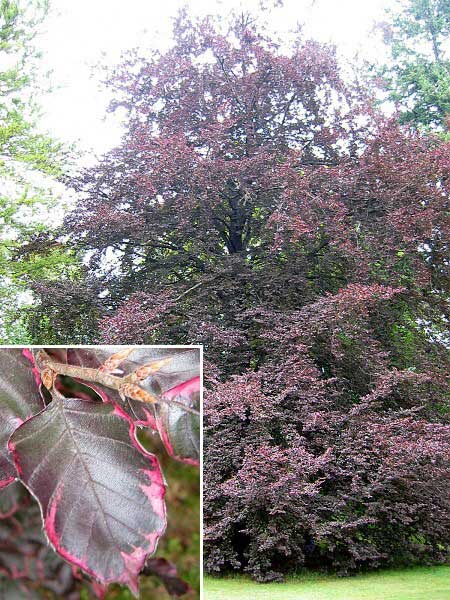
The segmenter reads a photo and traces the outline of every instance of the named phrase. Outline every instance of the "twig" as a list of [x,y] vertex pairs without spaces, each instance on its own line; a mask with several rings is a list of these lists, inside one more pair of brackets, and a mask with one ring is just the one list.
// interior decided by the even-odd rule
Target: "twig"
[[[122,377],[116,376],[101,370],[101,367],[97,368],[84,367],[62,363],[55,361],[42,349],[36,356],[36,364],[39,370],[43,372],[50,370],[58,375],[64,375],[99,384],[111,389],[115,390],[122,396],[126,396],[134,400],[150,404],[163,403],[169,405],[176,405],[185,411],[196,415],[200,415],[199,411],[182,403],[175,400],[169,400],[149,392],[141,387],[140,383],[141,381],[134,372]],[[50,377],[47,381],[51,382]]]
[[173,301],[176,302],[182,298],[202,285],[211,283],[213,281],[219,277],[219,274],[199,282],[190,288],[181,293],[180,295],[176,297]]
[[201,281],[187,290],[186,290],[173,300],[176,302],[186,295],[200,286],[205,282]]

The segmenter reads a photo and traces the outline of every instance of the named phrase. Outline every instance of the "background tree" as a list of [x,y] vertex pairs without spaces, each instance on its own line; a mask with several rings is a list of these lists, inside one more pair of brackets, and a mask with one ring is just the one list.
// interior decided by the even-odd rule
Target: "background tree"
[[121,145],[72,183],[81,194],[77,208],[67,217],[64,231],[72,246],[86,253],[87,275],[81,289],[70,281],[40,282],[41,303],[29,321],[37,340],[52,331],[63,340],[78,336],[77,324],[86,310],[100,322],[98,332],[84,333],[84,341],[204,343],[206,356],[205,475],[206,565],[209,571],[246,570],[261,580],[276,579],[303,566],[328,566],[345,572],[362,567],[446,560],[449,546],[448,463],[448,402],[444,383],[448,354],[444,336],[448,317],[447,217],[449,186],[448,143],[386,119],[342,80],[333,50],[299,36],[289,49],[267,36],[249,16],[235,17],[227,32],[211,19],[193,23],[184,13],[176,22],[173,48],[145,59],[134,57],[117,70],[112,80],[119,104],[129,107],[128,128]]
[[447,120],[450,113],[450,60],[449,53],[450,19],[450,2],[446,0],[401,0],[395,9],[387,11],[388,21],[382,25],[384,32],[384,39],[390,50],[392,62],[383,71],[390,97],[402,110],[402,122],[420,126],[442,129],[447,129]]
[[49,274],[53,277],[75,262],[70,252],[60,246],[51,248],[46,256],[29,256],[25,259],[12,258],[18,248],[35,236],[49,230],[58,221],[48,214],[59,203],[55,180],[62,172],[62,159],[68,152],[59,144],[46,135],[39,132],[37,125],[39,110],[35,100],[37,93],[42,91],[44,84],[39,69],[39,56],[33,44],[33,40],[48,11],[47,2],[2,0],[0,4],[0,55],[2,67],[0,74],[0,172],[2,179],[0,190],[0,216],[1,232],[0,255],[0,301],[3,309],[0,324],[2,342],[25,341],[29,339],[23,327],[22,318],[16,314],[17,303],[28,303],[27,277],[34,278]]

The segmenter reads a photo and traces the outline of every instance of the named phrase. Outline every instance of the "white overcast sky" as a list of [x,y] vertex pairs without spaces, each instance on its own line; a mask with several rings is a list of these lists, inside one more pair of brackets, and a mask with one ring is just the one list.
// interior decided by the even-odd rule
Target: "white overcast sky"
[[[52,71],[53,92],[40,100],[44,113],[40,125],[57,138],[67,142],[78,142],[78,146],[92,155],[102,153],[117,143],[121,137],[118,118],[104,118],[109,97],[91,76],[93,67],[101,63],[116,64],[127,49],[135,47],[168,47],[171,35],[171,19],[185,2],[181,0],[53,0],[52,13],[43,26],[37,44],[44,54],[44,67]],[[379,52],[370,33],[374,21],[382,20],[384,9],[393,5],[395,0],[285,0],[283,8],[274,9],[271,15],[271,26],[280,33],[294,27],[297,22],[304,23],[306,34],[322,41],[336,44],[340,53],[349,59],[357,52],[362,57],[374,58]],[[218,13],[225,16],[234,6],[258,10],[259,0],[191,0],[187,3],[193,14]]]

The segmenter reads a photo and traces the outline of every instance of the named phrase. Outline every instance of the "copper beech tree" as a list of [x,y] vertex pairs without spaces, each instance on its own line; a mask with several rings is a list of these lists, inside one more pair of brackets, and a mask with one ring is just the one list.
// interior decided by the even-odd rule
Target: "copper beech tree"
[[[303,566],[327,566],[345,572],[362,567],[446,560],[449,544],[449,427],[445,377],[447,359],[449,146],[443,137],[421,134],[379,113],[357,84],[344,83],[334,50],[298,35],[289,46],[268,36],[250,16],[234,17],[227,30],[211,18],[197,22],[182,14],[175,24],[174,45],[166,52],[130,59],[109,79],[116,97],[113,107],[127,107],[130,116],[122,144],[71,183],[80,191],[79,204],[66,218],[64,233],[85,257],[86,271],[84,279],[31,282],[40,301],[28,321],[32,336],[128,343],[159,341],[205,343],[207,387],[205,414],[205,556],[208,571],[246,570],[260,580],[276,579]],[[40,239],[23,252],[45,252],[46,240]]]
[[[89,576],[93,591],[103,598],[109,583],[122,583],[138,594],[138,577],[141,572],[158,574],[171,594],[179,595],[190,588],[176,577],[174,567],[162,559],[150,559],[166,527],[165,480],[157,457],[143,448],[136,435],[136,428],[149,428],[157,432],[170,456],[189,464],[199,464],[199,393],[200,389],[199,350],[178,348],[92,348],[0,349],[0,528],[2,539],[0,554],[1,592],[7,597],[48,597],[48,593],[76,595],[81,575]],[[30,492],[38,503],[32,503],[23,486]]]

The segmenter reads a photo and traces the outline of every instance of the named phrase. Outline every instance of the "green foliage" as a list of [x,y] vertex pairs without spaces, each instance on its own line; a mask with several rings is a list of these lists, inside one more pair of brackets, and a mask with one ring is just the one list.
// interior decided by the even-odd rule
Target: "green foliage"
[[38,26],[47,14],[48,7],[47,2],[2,0],[0,4],[0,55],[3,68],[0,72],[0,151],[1,165],[12,161],[19,161],[46,173],[59,174],[57,156],[61,146],[44,135],[35,131],[35,120],[37,109],[32,94],[38,91],[36,81],[38,54],[32,44]]
[[39,112],[34,97],[41,89],[38,80],[39,55],[33,45],[33,40],[48,10],[47,2],[36,0],[0,0],[0,121],[0,225],[1,233],[0,256],[0,301],[2,316],[0,321],[1,341],[11,343],[29,341],[24,328],[24,318],[15,314],[17,306],[25,306],[32,299],[27,291],[30,281],[41,278],[57,279],[64,271],[69,278],[77,262],[73,252],[60,247],[51,249],[38,256],[34,253],[19,256],[22,247],[37,236],[44,234],[58,221],[58,212],[54,218],[51,214],[60,204],[60,193],[55,184],[55,178],[61,176],[64,151],[62,145],[37,129],[36,123]]
[[450,113],[450,62],[446,45],[450,32],[450,0],[402,0],[395,10],[388,11],[389,23],[384,25],[384,38],[389,47],[392,59],[391,64],[384,66],[383,73],[388,85],[390,98],[401,108],[401,121],[415,126],[436,129],[445,129],[447,119]]

